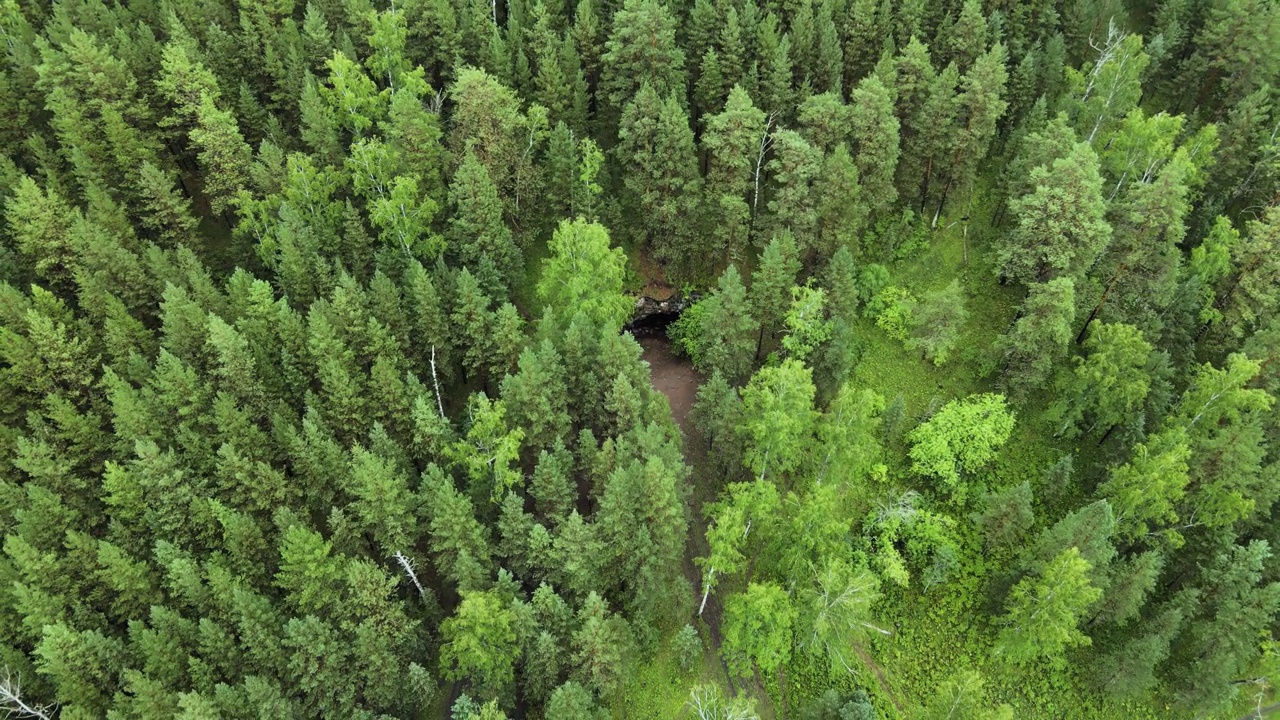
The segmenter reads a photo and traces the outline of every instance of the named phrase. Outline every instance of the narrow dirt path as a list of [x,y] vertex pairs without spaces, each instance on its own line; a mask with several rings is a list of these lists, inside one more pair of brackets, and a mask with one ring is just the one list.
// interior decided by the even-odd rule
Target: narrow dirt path
[[689,362],[675,356],[671,349],[669,340],[659,335],[637,338],[643,350],[642,359],[649,363],[651,380],[654,387],[668,398],[673,416],[684,436],[684,444],[687,457],[692,436],[695,432],[689,420],[689,414],[696,399],[697,391],[703,381],[701,375],[695,371]]
[[[701,506],[714,500],[718,489],[718,479],[704,476],[698,469],[705,466],[705,443],[689,417],[698,391],[705,378],[695,371],[686,359],[675,356],[666,337],[658,335],[637,338],[643,349],[642,358],[650,364],[651,384],[667,397],[673,417],[681,430],[685,460],[694,470],[691,477],[689,538],[683,563],[685,574],[694,592],[694,603],[700,598],[702,583],[701,571],[693,562],[693,558],[704,555],[707,550],[705,538],[706,522]],[[722,670],[731,694],[745,693],[757,698],[757,711],[763,720],[773,720],[775,713],[768,694],[756,680],[735,681],[720,655],[721,636],[719,630],[721,615],[719,599],[712,595],[700,620],[706,625],[708,645],[707,651]]]

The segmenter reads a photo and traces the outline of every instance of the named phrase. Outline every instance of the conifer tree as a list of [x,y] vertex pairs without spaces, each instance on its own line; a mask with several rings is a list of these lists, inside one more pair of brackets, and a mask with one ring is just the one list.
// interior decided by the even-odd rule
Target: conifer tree
[[665,97],[685,86],[684,65],[685,55],[676,42],[676,22],[667,8],[656,0],[627,0],[613,16],[612,27],[605,43],[601,63],[600,91],[611,107],[620,108],[636,97],[646,83],[658,97]]
[[861,81],[850,95],[850,109],[849,118],[851,139],[856,150],[854,156],[858,169],[858,179],[863,189],[863,201],[872,215],[878,217],[886,213],[898,195],[893,179],[897,170],[899,155],[899,122],[894,113],[893,93],[875,76],[869,76]]
[[1013,588],[1006,603],[1007,613],[1001,620],[1003,626],[994,653],[1021,665],[1042,658],[1060,667],[1065,661],[1061,654],[1069,647],[1090,644],[1090,638],[1078,630],[1078,623],[1089,607],[1101,596],[1101,592],[1090,584],[1088,577],[1089,563],[1081,557],[1078,548],[1065,549],[1049,563],[1037,577],[1026,577]]
[[700,186],[693,137],[685,112],[674,93],[663,101],[654,89],[646,83],[623,110],[616,152],[622,162],[632,169],[623,182],[632,195],[643,222],[644,237],[660,258],[679,267],[687,267],[693,260],[691,249],[686,246],[687,227],[683,219],[691,213]]
[[512,423],[525,429],[527,446],[532,449],[548,448],[567,435],[570,420],[565,405],[566,390],[561,358],[549,340],[544,340],[536,351],[528,347],[521,353],[518,372],[505,378],[502,384],[502,398],[506,406],[511,409]]
[[750,292],[751,304],[759,314],[760,332],[757,347],[758,357],[767,330],[771,332],[780,326],[789,306],[790,292],[800,268],[798,253],[795,242],[788,232],[771,238],[752,277]]
[[1004,374],[1003,381],[1014,396],[1023,396],[1042,387],[1052,375],[1055,364],[1065,356],[1072,336],[1072,322],[1075,310],[1074,281],[1064,276],[1045,283],[1032,283],[1018,319],[994,344],[994,349],[999,355]]
[[816,238],[815,246],[821,256],[830,257],[837,251],[848,247],[861,248],[861,233],[868,218],[869,211],[863,186],[860,181],[859,171],[845,143],[839,143],[825,159],[820,173],[813,186],[817,215]]
[[496,188],[486,169],[470,149],[454,175],[448,192],[453,214],[450,220],[450,246],[464,267],[470,268],[489,297],[504,297],[508,292],[513,279],[517,277],[521,260],[519,251],[503,218],[503,207]]
[[704,186],[708,225],[729,261],[741,261],[746,251],[751,212],[747,200],[751,187],[753,167],[752,158],[766,129],[766,115],[754,105],[747,92],[740,86],[734,85],[721,112],[705,118],[705,130],[701,141],[702,150],[708,155],[706,179]]
[[1096,156],[1086,144],[1079,143],[1068,156],[1031,170],[1029,186],[1034,190],[1009,202],[1010,211],[1018,221],[1007,242],[996,248],[1001,276],[1026,283],[1043,282],[1059,277],[1078,277],[1091,266],[1110,241],[1111,229],[1104,219],[1105,206]]

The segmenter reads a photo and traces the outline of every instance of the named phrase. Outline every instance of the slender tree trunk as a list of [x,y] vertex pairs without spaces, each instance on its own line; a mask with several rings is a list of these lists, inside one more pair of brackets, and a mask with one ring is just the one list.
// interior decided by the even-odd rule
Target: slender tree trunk
[[1118,424],[1114,424],[1107,429],[1107,430],[1100,438],[1097,443],[1100,447],[1111,435],[1114,431],[1119,425]]
[[1083,342],[1087,334],[1088,329],[1099,313],[1105,302],[1109,293],[1118,279],[1126,270],[1125,266],[1121,265],[1116,274],[1112,276],[1098,302],[1092,310],[1085,323],[1076,338],[1077,346]]

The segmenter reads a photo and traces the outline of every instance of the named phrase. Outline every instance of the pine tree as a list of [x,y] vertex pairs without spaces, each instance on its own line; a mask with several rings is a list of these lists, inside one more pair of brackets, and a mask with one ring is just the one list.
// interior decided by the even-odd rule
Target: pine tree
[[1063,277],[1044,283],[1032,283],[1019,316],[1006,333],[999,337],[993,347],[999,355],[1004,374],[1003,381],[1014,396],[1022,397],[1040,388],[1051,378],[1054,367],[1067,353],[1073,330],[1072,323],[1075,311],[1074,283],[1071,278]]
[[1000,490],[984,493],[981,499],[981,509],[969,516],[982,529],[987,547],[1011,547],[1017,543],[1034,522],[1034,513],[1032,505],[1032,488],[1027,480],[1019,484],[1009,486]]
[[461,265],[470,269],[490,297],[505,298],[518,275],[522,258],[503,219],[503,207],[496,187],[475,154],[469,150],[450,183],[449,198],[453,214],[450,220],[450,246],[456,253]]
[[962,72],[966,71],[986,49],[988,25],[981,3],[976,0],[965,0],[958,17],[947,39],[951,56],[947,59],[954,61]]
[[878,10],[878,0],[855,0],[849,4],[847,19],[844,24],[845,40],[843,55],[844,61],[844,86],[852,88],[860,80],[871,72],[879,53],[879,44],[888,34],[888,24],[892,18],[883,16]]
[[754,341],[759,325],[750,315],[747,294],[736,267],[731,265],[722,274],[712,295],[701,302],[700,321],[696,329],[698,335],[692,341],[697,368],[710,375],[719,374],[731,383],[737,383],[746,377],[751,369],[754,356]]
[[602,72],[600,91],[611,107],[620,108],[636,97],[646,83],[658,97],[665,97],[685,86],[684,67],[684,54],[676,44],[676,22],[667,8],[655,0],[628,0],[613,16],[612,28],[608,35],[601,58]]
[[574,675],[583,686],[592,688],[600,696],[609,696],[617,686],[622,672],[622,663],[627,642],[627,628],[625,622],[616,615],[610,614],[606,602],[596,593],[592,591],[586,598],[578,615],[578,628],[573,635],[573,661],[576,666]]
[[766,115],[755,106],[746,91],[736,84],[730,91],[722,111],[704,119],[706,129],[702,137],[701,148],[708,157],[706,179],[704,186],[709,228],[729,261],[740,261],[746,252],[751,212],[747,199],[751,187],[753,171],[753,157],[766,131]]
[[460,591],[483,589],[490,583],[491,551],[487,529],[476,520],[472,504],[436,466],[430,466],[423,479],[425,502],[430,520],[429,534],[438,572],[456,584]]
[[1078,549],[1073,547],[1064,550],[1045,566],[1038,576],[1025,578],[1013,588],[1006,603],[1007,613],[1000,621],[1003,626],[993,652],[1021,665],[1042,658],[1057,666],[1064,663],[1063,652],[1070,647],[1090,644],[1090,638],[1078,630],[1078,622],[1090,606],[1101,596],[1101,592],[1090,584],[1088,577],[1090,564],[1081,557]]
[[1240,690],[1235,681],[1257,660],[1260,649],[1258,637],[1280,606],[1280,583],[1265,581],[1262,570],[1272,551],[1264,540],[1254,540],[1244,545],[1234,545],[1201,566],[1200,583],[1204,597],[1202,611],[1179,638],[1171,659],[1171,680],[1176,683],[1178,699],[1184,706],[1205,712],[1214,712],[1229,705]]
[[1280,263],[1274,250],[1280,240],[1280,206],[1272,206],[1261,220],[1251,221],[1247,226],[1243,241],[1233,245],[1231,249],[1232,272],[1225,279],[1216,304],[1222,313],[1221,332],[1231,338],[1238,339],[1246,336],[1261,325],[1261,321],[1277,304],[1276,288],[1280,273]]
[[882,217],[899,195],[893,181],[897,169],[899,156],[899,122],[894,113],[893,95],[876,76],[869,76],[861,81],[851,94],[849,119],[851,139],[856,150],[854,156],[858,169],[858,179],[862,187],[864,202],[873,216]]
[[181,243],[189,243],[193,240],[196,221],[191,211],[189,202],[174,191],[174,177],[146,161],[141,167],[139,177],[140,193],[143,197],[144,216],[140,219],[143,226],[153,231],[166,245],[171,246]]
[[750,302],[756,313],[761,326],[757,342],[757,359],[767,332],[771,338],[773,332],[780,327],[790,303],[790,288],[794,285],[800,266],[795,240],[788,232],[772,238],[762,254],[759,264],[753,273],[750,291]]
[[822,168],[822,153],[795,131],[780,129],[773,132],[771,138],[772,157],[766,165],[772,177],[773,193],[767,204],[774,235],[786,234],[794,238],[806,257],[814,252],[817,217],[816,199],[811,187]]
[[1029,186],[1035,190],[1009,202],[1009,208],[1018,221],[1006,243],[996,248],[1001,276],[1026,283],[1047,281],[1059,277],[1079,277],[1106,247],[1110,239],[1111,229],[1104,219],[1105,206],[1096,156],[1087,144],[1079,143],[1068,156],[1031,170]]
[[518,373],[505,377],[502,384],[503,403],[510,409],[513,424],[524,429],[527,446],[531,449],[549,448],[556,442],[564,439],[568,432],[570,419],[565,406],[566,384],[561,358],[550,340],[544,340],[536,351],[527,347],[520,356]]
[[846,144],[840,142],[825,160],[820,173],[814,183],[813,192],[817,208],[816,247],[821,256],[830,257],[837,251],[851,247],[860,249],[862,242],[861,233],[868,219],[869,211],[863,185],[860,181],[859,171]]
[[693,260],[691,249],[686,246],[686,225],[682,219],[691,214],[700,186],[693,137],[686,114],[673,93],[664,102],[654,89],[646,83],[624,108],[618,133],[619,143],[615,151],[621,162],[632,169],[623,180],[642,218],[645,239],[660,257],[678,267],[687,267]]
[[1125,558],[1116,564],[1111,571],[1107,588],[1090,623],[1105,622],[1123,625],[1137,617],[1156,585],[1164,565],[1164,559],[1158,551],[1151,550]]
[[213,210],[219,213],[226,211],[235,197],[244,187],[252,157],[252,152],[240,133],[235,117],[229,112],[217,108],[212,97],[206,94],[202,96],[197,113],[196,125],[190,132],[191,142],[200,148],[199,160],[206,177],[204,192],[209,196]]

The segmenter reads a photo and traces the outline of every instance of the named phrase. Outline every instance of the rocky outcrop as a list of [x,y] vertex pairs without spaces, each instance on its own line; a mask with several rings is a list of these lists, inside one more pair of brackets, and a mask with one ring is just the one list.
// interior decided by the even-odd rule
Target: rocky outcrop
[[646,296],[639,296],[636,300],[633,316],[623,328],[637,335],[665,334],[667,326],[674,322],[687,307],[694,302],[697,298],[673,296],[669,299],[661,300]]

